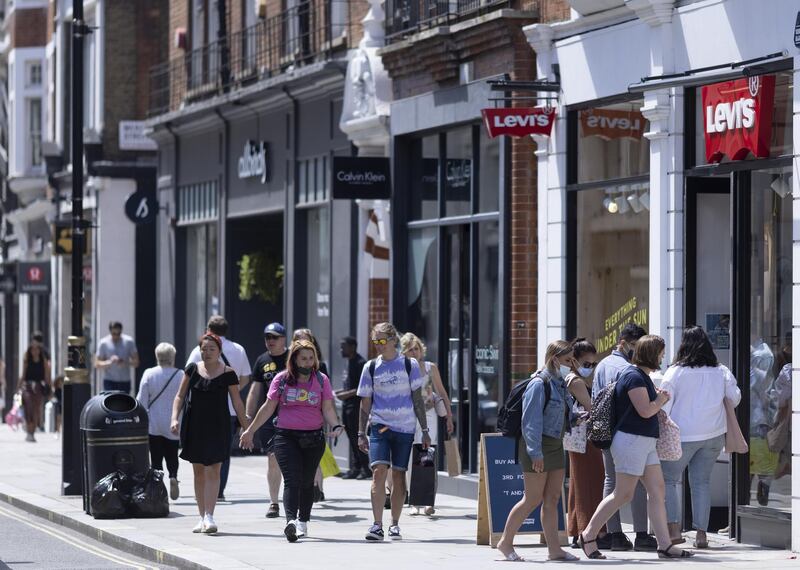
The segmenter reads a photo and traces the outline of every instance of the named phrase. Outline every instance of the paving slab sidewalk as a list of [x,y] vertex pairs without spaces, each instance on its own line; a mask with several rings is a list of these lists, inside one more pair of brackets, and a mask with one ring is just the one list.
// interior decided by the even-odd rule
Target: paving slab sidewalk
[[[0,425],[0,444],[4,465],[0,472],[0,500],[73,529],[109,545],[147,559],[184,568],[240,569],[291,566],[296,569],[373,569],[377,567],[453,570],[491,566],[499,554],[488,547],[475,545],[477,501],[440,494],[436,515],[432,518],[404,516],[401,522],[403,540],[376,544],[364,542],[364,534],[373,519],[368,499],[370,482],[330,478],[325,481],[326,502],[315,505],[310,526],[310,537],[290,545],[282,535],[283,519],[265,519],[266,503],[265,457],[234,457],[226,496],[230,500],[219,505],[215,516],[221,531],[215,536],[192,534],[191,529],[198,516],[192,493],[191,467],[182,461],[180,469],[182,497],[172,504],[170,517],[162,519],[95,520],[83,512],[81,497],[60,497],[61,443],[50,434],[40,434],[38,444],[26,443],[22,434]],[[701,564],[707,568],[777,568],[800,567],[790,552],[737,544],[713,535],[711,549],[689,561],[659,563],[659,567],[675,568]],[[546,551],[534,536],[521,537],[519,552],[532,561],[545,561]],[[605,564],[655,563],[653,553],[613,553]],[[567,567],[590,564],[584,561],[574,564],[561,564]]]

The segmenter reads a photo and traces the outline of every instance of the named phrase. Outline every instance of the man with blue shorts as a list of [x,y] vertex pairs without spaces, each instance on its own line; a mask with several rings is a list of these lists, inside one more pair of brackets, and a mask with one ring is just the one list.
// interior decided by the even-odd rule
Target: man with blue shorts
[[430,444],[424,398],[422,393],[423,381],[417,361],[403,356],[398,351],[399,336],[395,327],[390,323],[380,323],[372,329],[372,342],[378,354],[377,358],[366,363],[362,372],[357,392],[361,400],[359,422],[358,442],[361,450],[368,453],[373,474],[371,497],[374,521],[366,536],[367,541],[382,541],[384,536],[382,521],[384,509],[386,480],[390,466],[392,473],[391,513],[392,521],[388,534],[391,539],[401,539],[399,521],[406,493],[406,475],[417,422],[422,428],[422,446],[426,449]]

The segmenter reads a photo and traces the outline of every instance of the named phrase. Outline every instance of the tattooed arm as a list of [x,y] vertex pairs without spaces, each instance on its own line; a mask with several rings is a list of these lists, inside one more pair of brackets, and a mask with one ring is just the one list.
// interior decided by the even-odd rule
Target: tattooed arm
[[422,429],[422,441],[423,449],[427,449],[431,444],[431,439],[429,435],[427,421],[427,417],[424,398],[422,394],[422,388],[412,391],[412,398],[415,415]]
[[362,397],[360,403],[359,416],[358,443],[359,449],[365,453],[368,453],[369,449],[369,441],[366,434],[372,403],[372,397]]

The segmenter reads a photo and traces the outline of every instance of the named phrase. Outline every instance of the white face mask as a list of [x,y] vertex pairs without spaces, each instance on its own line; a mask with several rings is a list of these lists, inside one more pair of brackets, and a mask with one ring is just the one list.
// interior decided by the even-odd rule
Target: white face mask
[[568,366],[562,364],[561,366],[560,364],[560,369],[561,377],[565,378],[570,374],[571,370],[572,369]]
[[588,378],[592,375],[594,368],[590,367],[579,367],[578,370],[579,375],[584,378]]

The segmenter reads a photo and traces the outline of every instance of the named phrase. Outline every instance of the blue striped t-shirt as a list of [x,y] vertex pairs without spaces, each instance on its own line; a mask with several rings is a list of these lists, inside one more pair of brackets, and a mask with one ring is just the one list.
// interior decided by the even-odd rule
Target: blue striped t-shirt
[[379,356],[375,361],[374,380],[369,371],[369,361],[363,368],[357,392],[358,397],[372,397],[372,424],[382,424],[397,432],[411,434],[415,433],[417,419],[415,414],[411,395],[413,391],[421,388],[423,384],[418,362],[414,359],[410,359],[411,365],[410,379],[406,371],[404,355],[399,354],[394,360],[384,360]]

